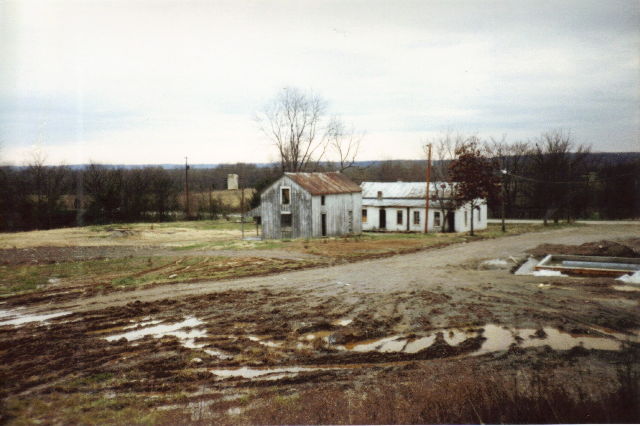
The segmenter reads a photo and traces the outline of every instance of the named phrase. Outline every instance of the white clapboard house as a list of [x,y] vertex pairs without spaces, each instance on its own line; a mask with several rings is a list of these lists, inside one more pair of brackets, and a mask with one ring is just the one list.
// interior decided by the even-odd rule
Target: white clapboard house
[[[369,231],[420,232],[424,232],[424,225],[426,206],[426,182],[363,182],[361,186],[362,190],[362,230]],[[430,232],[465,232],[470,230],[471,224],[471,208],[470,203],[454,209],[442,211],[441,201],[445,206],[449,205],[448,200],[451,194],[449,184],[445,183],[433,182],[430,187],[430,203],[428,228]],[[485,200],[480,200],[474,214],[474,230],[487,229],[487,208]],[[438,196],[434,197],[437,191]]]

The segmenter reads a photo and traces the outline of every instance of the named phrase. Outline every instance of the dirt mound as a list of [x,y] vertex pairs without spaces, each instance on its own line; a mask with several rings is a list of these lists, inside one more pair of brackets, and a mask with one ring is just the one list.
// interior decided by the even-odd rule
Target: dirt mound
[[607,240],[603,240],[596,242],[591,242],[580,245],[543,244],[533,249],[527,252],[536,257],[541,257],[550,254],[579,255],[590,256],[627,257],[640,257],[640,239],[634,238],[621,243]]

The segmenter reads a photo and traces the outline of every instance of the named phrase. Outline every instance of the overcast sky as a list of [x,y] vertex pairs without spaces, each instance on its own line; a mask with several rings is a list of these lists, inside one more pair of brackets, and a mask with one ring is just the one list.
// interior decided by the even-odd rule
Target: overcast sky
[[552,128],[570,131],[578,143],[591,144],[594,151],[640,151],[640,1],[345,1],[87,1],[0,1],[0,162],[24,163],[35,149],[41,150],[51,163],[180,163],[187,155],[192,163],[265,162],[277,160],[274,149],[252,120],[258,110],[286,85],[312,91],[327,99],[329,113],[338,114],[366,135],[361,150],[361,160],[421,158],[423,141],[448,131],[476,134],[485,138],[506,136],[508,141],[533,139]]

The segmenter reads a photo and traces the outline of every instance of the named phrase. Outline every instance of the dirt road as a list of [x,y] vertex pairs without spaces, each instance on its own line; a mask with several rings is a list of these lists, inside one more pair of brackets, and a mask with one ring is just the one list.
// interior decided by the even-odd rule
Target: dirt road
[[[385,293],[418,289],[427,290],[441,286],[449,289],[462,286],[473,286],[478,287],[489,280],[496,284],[503,282],[507,285],[518,283],[540,283],[542,279],[534,277],[518,277],[493,271],[477,271],[477,263],[483,259],[522,257],[526,251],[544,243],[567,244],[579,244],[590,241],[640,236],[640,225],[604,225],[563,229],[453,245],[448,247],[386,258],[280,274],[276,276],[270,276],[224,281],[175,284],[106,295],[84,300],[79,304],[75,302],[56,306],[61,309],[79,312],[126,304],[134,300],[147,302],[168,298],[177,298],[220,291],[248,289],[274,289],[283,290],[290,288],[300,291],[308,291],[318,295],[348,295],[356,293]],[[480,275],[487,280],[479,280]]]
[[[640,226],[640,220],[576,220],[572,223],[590,225],[621,225],[623,224]],[[540,219],[506,219],[504,223],[509,224],[539,223],[544,222]],[[498,224],[502,222],[501,219],[488,219],[486,223],[493,224]]]

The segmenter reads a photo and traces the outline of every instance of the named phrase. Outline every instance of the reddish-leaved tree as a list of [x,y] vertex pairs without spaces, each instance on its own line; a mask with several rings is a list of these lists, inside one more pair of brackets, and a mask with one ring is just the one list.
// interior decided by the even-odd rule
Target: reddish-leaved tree
[[500,179],[497,174],[497,163],[485,156],[479,145],[478,141],[474,138],[456,149],[456,154],[457,158],[450,163],[450,173],[452,181],[457,183],[457,202],[459,206],[469,204],[471,208],[471,220],[470,235],[474,236],[474,210],[487,200],[495,200],[500,197]]

